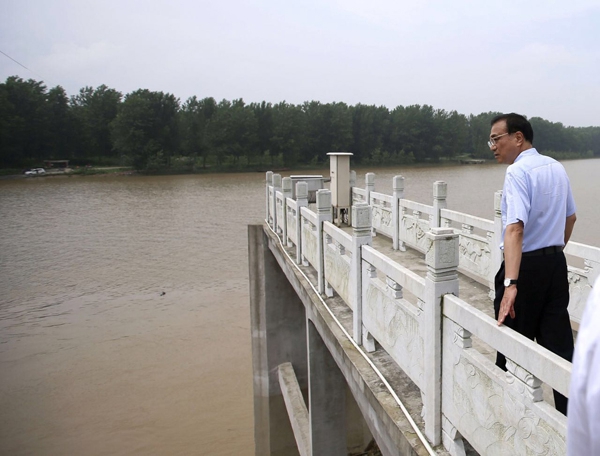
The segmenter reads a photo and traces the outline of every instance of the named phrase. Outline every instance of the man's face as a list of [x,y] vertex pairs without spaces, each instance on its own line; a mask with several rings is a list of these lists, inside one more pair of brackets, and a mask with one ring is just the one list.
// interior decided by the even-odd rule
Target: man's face
[[513,135],[508,133],[507,125],[505,119],[492,125],[490,136],[495,142],[491,149],[498,163],[505,164],[512,164],[518,155],[518,150],[515,145]]

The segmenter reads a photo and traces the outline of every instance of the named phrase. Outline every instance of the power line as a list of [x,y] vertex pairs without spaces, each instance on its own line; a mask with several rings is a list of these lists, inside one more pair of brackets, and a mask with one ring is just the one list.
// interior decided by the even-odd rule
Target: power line
[[22,67],[29,71],[32,71],[16,60],[12,58],[12,57],[5,53],[1,50],[0,49],[0,53],[1,53],[8,58]]
[[45,79],[40,75],[32,70],[28,68],[13,58],[1,50],[0,51],[1,55],[2,54],[17,64],[43,80]]

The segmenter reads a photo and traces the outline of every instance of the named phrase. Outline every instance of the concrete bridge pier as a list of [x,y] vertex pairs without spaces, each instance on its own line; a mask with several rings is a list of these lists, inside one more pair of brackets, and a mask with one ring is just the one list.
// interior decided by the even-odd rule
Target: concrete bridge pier
[[322,338],[310,315],[297,292],[286,277],[268,245],[269,240],[261,226],[249,226],[249,261],[252,341],[254,380],[255,455],[345,456],[363,451],[373,438],[343,374],[328,346]]
[[308,377],[306,329],[306,315],[304,306],[271,253],[264,238],[264,233],[260,226],[249,228],[249,262],[252,340],[254,383],[255,443],[256,455],[284,456],[300,454],[290,422],[280,384],[279,365],[291,362],[301,393],[306,395],[308,390]]

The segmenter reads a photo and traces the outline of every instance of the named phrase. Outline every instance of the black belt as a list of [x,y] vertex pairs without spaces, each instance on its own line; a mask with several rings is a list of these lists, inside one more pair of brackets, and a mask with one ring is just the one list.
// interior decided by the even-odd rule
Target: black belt
[[549,247],[548,247],[522,253],[522,257],[536,256],[555,255],[553,254],[559,253],[563,251],[563,247],[561,246],[551,246]]

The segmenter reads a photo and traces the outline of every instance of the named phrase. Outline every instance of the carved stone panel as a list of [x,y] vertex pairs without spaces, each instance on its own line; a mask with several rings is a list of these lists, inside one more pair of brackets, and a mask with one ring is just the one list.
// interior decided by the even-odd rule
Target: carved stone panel
[[467,235],[463,233],[459,238],[459,267],[464,270],[468,271],[472,274],[485,280],[489,279],[491,273],[490,269],[492,264],[492,258],[490,246],[487,238],[483,238],[475,235]]
[[389,237],[393,237],[392,215],[391,208],[387,208],[382,206],[376,205],[378,206],[373,206],[373,228],[375,228],[378,233],[384,234]]
[[417,314],[417,309],[412,310],[412,305],[403,299],[395,299],[391,297],[386,284],[377,279],[373,279],[362,283],[367,285],[364,295],[367,299],[363,301],[363,324],[373,336],[415,383],[418,387],[423,388],[423,341],[419,329],[419,318]]
[[472,348],[463,348],[455,342],[453,336],[461,328],[453,322],[445,318],[443,324],[443,344],[442,405],[444,414],[461,435],[481,454],[492,455],[528,455],[532,454],[549,455],[564,455],[566,451],[565,439],[566,419],[561,418],[545,419],[552,414],[557,414],[548,404],[536,402],[532,399],[531,388],[511,374],[502,372],[489,360]]
[[330,246],[326,246],[325,250],[325,279],[333,288],[350,308],[353,308],[353,303],[350,302],[349,280],[350,276],[350,262],[348,257],[342,256],[338,253],[338,250]]
[[400,220],[399,235],[400,241],[404,242],[411,247],[422,252],[426,252],[427,244],[425,236],[427,231],[429,230],[429,221],[421,219],[413,215],[404,214]]

